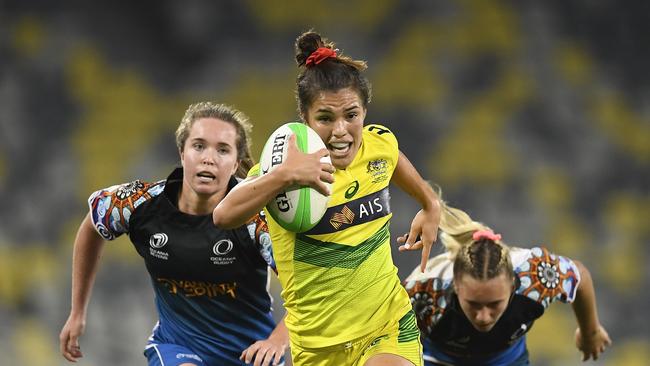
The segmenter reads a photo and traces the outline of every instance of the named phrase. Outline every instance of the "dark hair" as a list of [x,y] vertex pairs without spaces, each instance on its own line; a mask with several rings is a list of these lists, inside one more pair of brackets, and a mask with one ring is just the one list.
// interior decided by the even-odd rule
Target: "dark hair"
[[188,107],[175,133],[177,147],[180,153],[182,152],[192,126],[195,121],[202,118],[214,118],[232,124],[237,133],[237,138],[236,145],[239,164],[235,176],[242,178],[246,178],[248,172],[254,164],[250,150],[250,140],[249,136],[252,129],[252,125],[246,115],[242,112],[232,107],[226,105],[209,102],[199,102]]
[[299,67],[304,67],[298,76],[296,82],[297,86],[296,95],[299,113],[303,116],[320,91],[331,91],[335,92],[341,89],[350,87],[357,91],[365,109],[370,102],[371,98],[371,85],[362,72],[367,68],[366,61],[355,60],[343,55],[337,50],[337,56],[326,59],[316,65],[306,66],[306,61],[309,56],[320,47],[335,49],[334,43],[322,37],[314,31],[309,31],[300,35],[296,40],[295,45],[296,61]]

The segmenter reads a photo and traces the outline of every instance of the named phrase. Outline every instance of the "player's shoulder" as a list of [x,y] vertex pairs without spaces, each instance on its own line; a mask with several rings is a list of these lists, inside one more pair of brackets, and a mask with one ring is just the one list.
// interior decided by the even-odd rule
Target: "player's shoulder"
[[115,185],[93,192],[88,199],[92,222],[97,230],[105,239],[110,240],[128,231],[130,219],[138,207],[160,195],[164,190],[166,184],[166,180],[162,180],[151,182],[138,179],[127,183]]
[[405,280],[404,285],[405,289],[412,295],[415,293],[423,291],[433,293],[439,293],[439,295],[445,292],[452,286],[453,280],[453,262],[448,253],[443,253],[428,260],[424,273],[418,265]]
[[392,131],[387,127],[383,125],[379,124],[368,124],[364,126],[363,132],[364,138],[372,140],[391,142],[396,144],[397,142],[396,138]]
[[364,145],[362,155],[362,160],[370,162],[367,168],[370,171],[393,171],[397,163],[399,154],[399,148],[397,139],[391,130],[383,125],[375,124],[369,124],[364,127],[362,140]]
[[425,278],[436,278],[453,279],[453,260],[448,252],[444,252],[428,260],[424,272],[421,271],[419,265],[415,268],[413,270],[407,277],[405,282],[417,280],[421,280]]
[[113,203],[121,205],[134,205],[136,206],[147,200],[157,196],[164,190],[166,180],[162,180],[151,182],[137,179],[131,182],[115,185],[102,189],[96,191],[91,194],[89,201],[91,201],[101,197],[109,197]]
[[528,271],[532,268],[538,266],[546,267],[547,266],[557,266],[560,270],[564,271],[568,270],[567,266],[572,264],[570,259],[552,252],[544,246],[535,246],[530,248],[526,248],[514,247],[510,248],[510,256],[515,272],[519,273]]
[[573,302],[580,279],[579,270],[573,261],[566,257],[558,255],[541,246],[529,248],[511,248],[510,254],[514,270],[519,282],[519,286],[516,292],[537,302],[546,308],[552,301]]
[[404,286],[408,294],[414,310],[416,314],[420,328],[426,334],[430,334],[435,326],[444,314],[449,304],[449,297],[453,290],[453,262],[448,253],[443,253],[429,260],[426,267],[425,271],[421,272],[419,266],[410,274],[404,282]]

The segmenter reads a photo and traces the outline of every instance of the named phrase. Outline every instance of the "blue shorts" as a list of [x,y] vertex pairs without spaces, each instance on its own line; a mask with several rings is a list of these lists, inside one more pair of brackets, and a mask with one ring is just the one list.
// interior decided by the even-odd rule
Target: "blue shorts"
[[479,358],[458,359],[448,355],[436,348],[429,339],[423,339],[425,366],[448,366],[452,365],[463,366],[469,365],[500,366],[530,366],[529,355],[526,345],[525,337],[522,337],[506,350],[487,357]]
[[148,366],[177,366],[186,363],[190,363],[199,366],[199,365],[204,366],[206,365],[200,357],[195,353],[187,348],[173,344],[165,344],[149,343],[145,349],[144,354],[148,361]]

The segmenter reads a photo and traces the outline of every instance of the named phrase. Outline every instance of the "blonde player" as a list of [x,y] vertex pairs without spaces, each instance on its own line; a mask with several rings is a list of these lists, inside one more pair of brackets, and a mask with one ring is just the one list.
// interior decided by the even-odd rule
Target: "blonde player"
[[501,241],[501,237],[482,224],[474,221],[463,211],[445,206],[440,225],[441,230],[440,239],[448,251],[429,260],[424,274],[417,267],[405,282],[417,316],[423,339],[425,365],[458,365],[511,366],[530,365],[525,335],[550,304],[556,301],[571,303],[578,323],[575,338],[577,348],[583,353],[583,360],[596,359],[612,341],[598,320],[594,288],[589,272],[582,263],[550,252],[543,247],[523,248],[509,247]]

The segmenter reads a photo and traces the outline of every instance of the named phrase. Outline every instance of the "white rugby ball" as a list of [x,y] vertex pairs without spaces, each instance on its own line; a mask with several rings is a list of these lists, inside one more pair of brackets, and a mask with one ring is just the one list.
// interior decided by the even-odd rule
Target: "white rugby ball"
[[[330,196],[325,196],[309,186],[293,186],[280,193],[272,200],[266,206],[268,212],[278,224],[287,230],[294,232],[303,232],[309,230],[317,224],[325,213]],[[296,145],[299,151],[306,153],[312,153],[326,147],[316,132],[304,123],[292,122],[281,126],[270,135],[262,151],[260,159],[260,176],[271,172],[285,160],[290,136],[296,134]],[[331,163],[329,156],[325,156],[321,161]],[[324,182],[329,188],[330,183]]]

